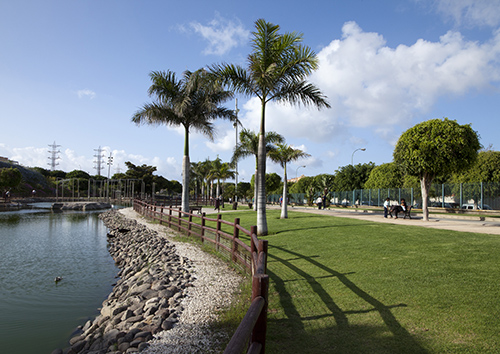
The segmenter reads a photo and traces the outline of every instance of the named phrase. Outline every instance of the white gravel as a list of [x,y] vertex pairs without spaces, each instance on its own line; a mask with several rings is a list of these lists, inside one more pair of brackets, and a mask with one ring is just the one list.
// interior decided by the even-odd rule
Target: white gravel
[[219,259],[203,251],[197,246],[176,240],[176,234],[167,227],[150,223],[131,208],[127,208],[118,210],[126,217],[135,220],[158,232],[159,236],[164,236],[175,245],[178,255],[187,258],[192,261],[195,280],[192,287],[188,288],[186,296],[181,303],[184,309],[176,326],[170,330],[159,332],[150,343],[150,347],[141,352],[146,354],[217,353],[221,352],[220,340],[225,339],[223,333],[216,333],[210,330],[208,325],[217,319],[220,309],[228,307],[243,278]]

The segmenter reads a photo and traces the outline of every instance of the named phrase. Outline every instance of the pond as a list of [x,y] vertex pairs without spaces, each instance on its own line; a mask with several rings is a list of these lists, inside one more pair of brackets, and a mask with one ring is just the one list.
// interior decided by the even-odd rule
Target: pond
[[[98,314],[98,310],[111,291],[118,270],[108,252],[106,235],[107,229],[98,217],[100,212],[52,212],[46,209],[23,209],[22,211],[0,212],[0,352],[14,354],[33,354],[48,353],[57,348],[68,347],[68,340],[78,325],[83,325],[89,319],[93,318]],[[63,277],[61,281],[55,283],[55,277]]]

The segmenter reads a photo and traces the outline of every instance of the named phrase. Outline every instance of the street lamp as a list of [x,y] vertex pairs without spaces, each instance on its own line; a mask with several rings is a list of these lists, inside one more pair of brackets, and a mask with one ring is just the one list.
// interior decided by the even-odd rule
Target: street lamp
[[[236,141],[235,148],[237,148],[238,144],[238,111],[239,113],[238,104],[238,100],[236,97],[235,102],[235,121],[233,125],[235,129],[236,133]],[[235,165],[235,197],[234,202],[238,202],[237,190],[238,180],[238,164],[236,160]]]
[[359,148],[355,150],[354,150],[351,157],[351,166],[353,166],[353,161],[354,153],[359,150],[364,151],[366,151],[366,148]]
[[298,170],[300,168],[304,168],[307,166],[303,165],[298,167],[297,166],[296,173],[296,181],[294,182],[297,182]]
[[111,153],[110,151],[110,155],[109,155],[107,164],[108,166],[108,170],[107,187],[107,201],[109,204],[109,186],[110,172],[110,168],[113,163],[112,151]]

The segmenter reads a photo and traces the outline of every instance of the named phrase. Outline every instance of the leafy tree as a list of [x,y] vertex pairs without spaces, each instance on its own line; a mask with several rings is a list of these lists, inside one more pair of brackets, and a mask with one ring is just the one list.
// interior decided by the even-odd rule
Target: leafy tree
[[338,191],[350,191],[358,189],[363,189],[365,184],[368,179],[371,172],[374,169],[375,165],[372,161],[368,163],[360,164],[354,165],[356,166],[350,165],[344,166],[337,170],[335,176],[334,188]]
[[50,177],[53,177],[55,179],[60,178],[65,179],[66,177],[66,172],[59,170],[53,170],[55,171],[50,171]]
[[368,180],[364,183],[364,188],[369,189],[377,189],[394,188],[398,188],[403,187],[404,183],[404,178],[401,170],[398,165],[393,162],[387,163],[376,166],[370,172]]
[[0,186],[4,189],[10,189],[15,188],[21,183],[22,179],[22,175],[21,173],[18,169],[14,168],[1,168],[0,171]]
[[459,186],[460,183],[464,183],[462,193],[474,200],[474,204],[477,204],[481,198],[481,186],[480,182],[484,182],[483,191],[490,195],[496,195],[500,193],[500,188],[498,187],[500,180],[500,151],[485,150],[487,151],[480,151],[476,162],[466,170],[452,175],[451,182],[457,184],[453,193],[458,194]]
[[[231,162],[236,163],[242,159],[249,156],[255,156],[256,163],[255,170],[256,170],[255,174],[257,175],[258,165],[258,154],[259,136],[255,132],[245,129],[240,132],[240,142],[236,145]],[[279,134],[275,132],[267,132],[265,137],[266,147],[266,156],[271,151],[276,149],[274,144],[284,142],[284,138]],[[257,183],[254,183],[254,195],[257,195]],[[257,205],[256,200],[253,205],[253,209],[257,211]]]
[[125,173],[115,173],[111,178],[111,179],[116,180],[125,179],[127,178]]
[[211,74],[202,69],[195,72],[185,71],[182,79],[178,80],[174,72],[169,71],[165,72],[154,71],[149,75],[153,82],[148,91],[149,95],[154,97],[154,102],[146,104],[134,114],[132,121],[137,124],[144,123],[154,125],[160,125],[183,126],[185,131],[182,185],[182,208],[183,212],[189,212],[189,171],[190,167],[189,154],[189,135],[191,131],[200,131],[212,140],[214,131],[213,121],[217,118],[234,118],[233,111],[221,106],[223,102],[232,97],[232,92],[223,90]]
[[420,178],[424,220],[428,221],[428,194],[431,184],[435,178],[461,172],[476,162],[478,151],[481,147],[477,133],[471,128],[470,124],[460,125],[454,120],[445,119],[433,119],[418,124],[404,132],[399,139],[394,150],[394,161],[401,166],[405,173]]
[[249,182],[238,182],[237,194],[238,198],[251,198],[252,196],[252,192],[251,183]]
[[35,171],[41,174],[45,177],[50,177],[51,170],[50,172],[50,170],[39,167],[34,167],[30,169],[34,171]]
[[309,187],[314,181],[314,177],[307,176],[303,176],[305,177],[300,178],[297,182],[293,184],[290,189],[290,193],[307,193],[307,191]]
[[86,179],[86,180],[90,179],[90,175],[86,172],[81,170],[75,170],[66,174],[66,178],[75,178]]
[[[266,190],[273,191],[277,190],[280,186],[281,182],[281,177],[276,173],[269,173],[267,174],[266,175],[265,182],[265,186]],[[254,186],[255,182],[255,175],[252,175],[251,182],[251,187],[254,191],[255,190]]]
[[[144,184],[145,189],[145,193],[152,193],[153,173],[158,169],[154,166],[149,166],[145,164],[140,166],[136,165],[129,161],[126,161],[125,164],[128,169],[125,174],[126,179],[132,179],[141,180]],[[135,187],[137,191],[142,189]]]
[[266,148],[265,135],[266,104],[271,101],[284,102],[295,104],[315,105],[319,108],[324,107],[329,107],[325,97],[318,88],[306,81],[311,72],[318,68],[318,60],[316,54],[306,46],[301,45],[303,34],[293,33],[279,34],[279,26],[260,19],[255,22],[256,29],[252,34],[252,46],[253,50],[248,56],[247,61],[248,65],[246,69],[240,66],[225,64],[214,66],[212,71],[228,86],[235,91],[250,96],[256,96],[261,102],[261,121],[259,135],[257,184],[258,192],[256,196],[257,204],[257,231],[259,235],[267,235],[268,231],[266,212],[266,191],[265,187],[266,165]]
[[311,156],[299,149],[295,149],[292,147],[284,143],[277,143],[277,149],[269,153],[269,157],[275,162],[279,163],[284,170],[283,185],[283,194],[282,192],[283,199],[282,208],[280,218],[288,218],[287,207],[287,198],[288,194],[287,183],[287,163],[298,160],[298,159]]

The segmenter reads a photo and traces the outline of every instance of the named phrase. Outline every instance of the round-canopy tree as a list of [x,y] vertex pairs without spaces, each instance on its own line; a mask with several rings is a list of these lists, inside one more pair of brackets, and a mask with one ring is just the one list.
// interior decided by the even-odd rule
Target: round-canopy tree
[[422,194],[422,207],[424,220],[428,220],[427,198],[429,189],[432,182],[437,177],[450,175],[461,171],[474,164],[477,158],[478,151],[481,147],[478,134],[471,128],[470,124],[460,125],[454,120],[444,119],[429,120],[416,125],[403,133],[397,143],[393,154],[394,160],[403,170],[407,174],[420,178]]

